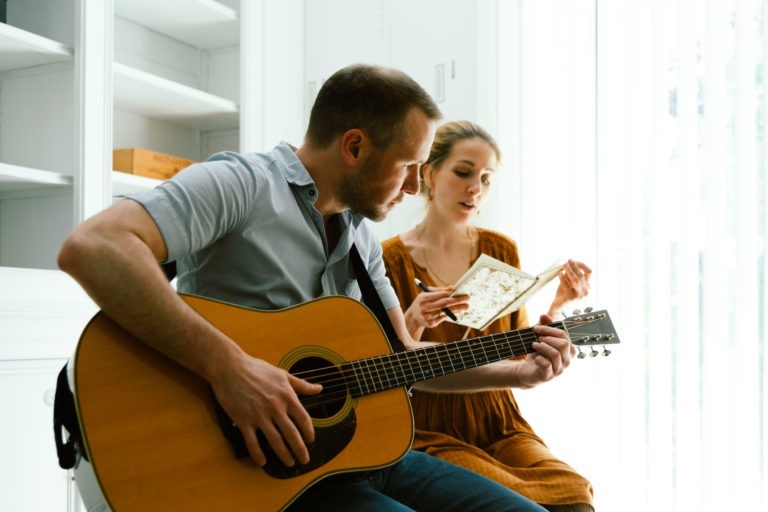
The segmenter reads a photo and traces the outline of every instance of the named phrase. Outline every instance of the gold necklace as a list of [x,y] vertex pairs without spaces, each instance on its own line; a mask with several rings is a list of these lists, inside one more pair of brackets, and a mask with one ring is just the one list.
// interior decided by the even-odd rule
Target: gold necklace
[[[430,264],[428,259],[425,245],[422,239],[423,223],[419,223],[416,230],[417,238],[421,247],[422,255],[424,259],[428,272],[433,276],[441,283],[446,286],[450,286],[451,284],[436,273]],[[472,239],[470,227],[467,225],[467,238],[469,242],[469,255],[468,264],[471,264],[473,255],[474,243]]]

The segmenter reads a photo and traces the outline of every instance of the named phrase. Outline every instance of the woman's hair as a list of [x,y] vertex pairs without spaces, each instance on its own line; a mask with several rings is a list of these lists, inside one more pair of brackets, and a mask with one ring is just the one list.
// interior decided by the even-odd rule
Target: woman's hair
[[404,121],[412,108],[418,108],[431,120],[441,119],[440,110],[426,91],[409,76],[398,70],[376,66],[357,64],[339,70],[324,82],[312,107],[306,135],[306,142],[316,147],[325,148],[339,136],[351,129],[361,129],[367,134],[376,148],[382,149],[405,136]]
[[475,123],[465,120],[461,120],[446,123],[437,128],[433,143],[431,147],[429,157],[422,168],[422,172],[420,177],[421,185],[421,193],[429,197],[431,191],[426,185],[423,175],[424,166],[429,165],[433,169],[439,168],[450,154],[455,144],[460,141],[470,139],[480,139],[486,142],[493,150],[496,156],[497,162],[501,163],[501,152],[494,138],[483,128]]

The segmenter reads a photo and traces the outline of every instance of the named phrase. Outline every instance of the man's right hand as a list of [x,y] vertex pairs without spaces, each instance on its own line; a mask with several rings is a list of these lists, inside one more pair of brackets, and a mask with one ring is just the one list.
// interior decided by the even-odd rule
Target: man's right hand
[[302,464],[309,463],[309,454],[306,444],[314,441],[314,430],[310,416],[299,400],[298,395],[313,395],[322,392],[322,386],[299,378],[262,360],[243,354],[236,368],[223,372],[217,382],[210,382],[221,405],[242,433],[250,454],[254,461],[262,467],[267,463],[266,457],[258,441],[257,430],[261,432],[282,463],[289,467],[294,466],[297,460]]

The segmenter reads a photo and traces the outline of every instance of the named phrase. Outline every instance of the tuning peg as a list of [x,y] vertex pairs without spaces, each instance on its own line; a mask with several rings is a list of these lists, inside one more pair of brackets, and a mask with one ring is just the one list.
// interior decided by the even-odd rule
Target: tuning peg
[[585,313],[589,313],[593,311],[593,307],[586,307],[584,311]]
[[578,351],[577,356],[578,359],[584,359],[586,356],[587,355],[583,352],[582,351],[580,347],[577,347]]
[[595,347],[590,347],[590,357],[595,357],[598,355],[598,351],[593,348]]
[[611,354],[611,350],[604,346],[603,348],[602,355],[607,357],[608,356]]
[[577,309],[576,309],[573,311],[573,315],[576,316],[580,315],[581,314],[581,310]]

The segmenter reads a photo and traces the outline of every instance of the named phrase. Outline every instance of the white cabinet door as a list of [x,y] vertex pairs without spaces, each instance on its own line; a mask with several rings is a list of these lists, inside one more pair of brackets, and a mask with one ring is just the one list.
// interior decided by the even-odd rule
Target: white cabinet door
[[3,490],[0,494],[0,511],[61,511],[78,509],[74,498],[75,488],[69,472],[58,467],[52,424],[53,402],[57,374],[64,363],[64,359],[43,360],[0,361],[0,407],[3,419],[0,423],[0,439],[2,444],[3,462],[0,466],[0,480]]

